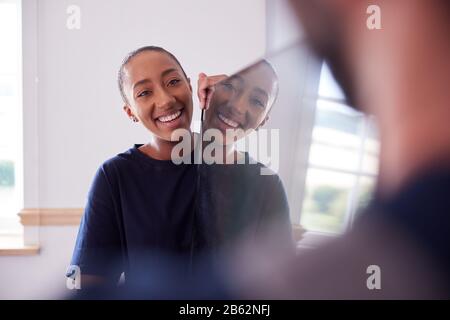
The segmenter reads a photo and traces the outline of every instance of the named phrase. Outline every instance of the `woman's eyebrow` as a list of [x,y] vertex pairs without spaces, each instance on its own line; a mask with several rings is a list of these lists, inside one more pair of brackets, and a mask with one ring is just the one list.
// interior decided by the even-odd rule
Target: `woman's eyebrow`
[[[136,82],[133,86],[133,90],[137,87],[146,83],[151,82],[153,82],[150,79],[146,78],[141,80],[140,80]],[[175,68],[170,68],[165,70],[161,73],[161,77],[163,77],[173,72],[177,72],[179,71]]]
[[163,77],[170,73],[174,72],[178,72],[179,71],[175,68],[171,68],[167,69],[161,73],[161,77]]
[[145,79],[143,79],[136,82],[133,86],[133,90],[138,86],[139,86],[148,82],[151,82],[151,80],[147,78]]
[[268,100],[269,96],[267,92],[261,88],[257,87],[255,88],[253,88],[253,90],[254,92],[262,95]]

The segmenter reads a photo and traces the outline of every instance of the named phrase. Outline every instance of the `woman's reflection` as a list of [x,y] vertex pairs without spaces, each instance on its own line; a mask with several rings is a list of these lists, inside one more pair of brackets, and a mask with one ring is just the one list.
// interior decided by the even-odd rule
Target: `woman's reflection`
[[[211,89],[211,101],[206,113],[203,130],[214,129],[220,130],[222,134],[221,144],[228,145],[242,138],[261,126],[267,121],[269,112],[275,100],[278,90],[278,81],[276,73],[270,64],[266,61],[262,60],[229,77],[223,76],[220,82],[216,83]],[[227,135],[227,131],[232,133]]]
[[[199,173],[201,177],[199,212],[197,217],[201,235],[206,237],[199,242],[205,241],[211,247],[231,242],[243,236],[260,240],[264,238],[279,242],[281,246],[292,245],[288,202],[281,180],[275,172],[270,175],[261,175],[261,169],[266,167],[249,156],[248,152],[238,152],[234,147],[234,142],[245,137],[265,123],[278,93],[278,78],[272,66],[264,59],[230,76],[214,76],[210,77],[200,73],[199,90],[200,106],[206,108],[206,115],[203,125],[203,135],[207,136],[208,132],[215,131],[214,140],[204,139],[204,152],[213,144],[226,158],[226,165],[219,161],[211,162],[205,161],[200,167]],[[236,162],[242,157],[244,162]],[[218,161],[221,157],[212,156]],[[209,153],[203,152],[204,157]]]

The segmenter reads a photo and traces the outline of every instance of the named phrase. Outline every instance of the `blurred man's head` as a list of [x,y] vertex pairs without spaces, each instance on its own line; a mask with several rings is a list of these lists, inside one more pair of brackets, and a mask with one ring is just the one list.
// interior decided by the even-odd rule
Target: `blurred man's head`
[[[355,107],[361,107],[360,101],[362,93],[356,93],[359,79],[357,79],[356,70],[373,71],[372,67],[383,71],[387,79],[395,72],[395,68],[388,70],[389,66],[383,64],[384,55],[396,48],[405,45],[411,39],[419,46],[422,39],[428,41],[447,41],[450,24],[450,3],[446,0],[433,0],[429,1],[417,0],[379,0],[375,1],[359,0],[289,0],[305,30],[306,36],[316,53],[328,62],[336,78],[342,87],[351,105]],[[381,30],[367,28],[367,21],[371,14],[368,7],[375,4],[380,10]],[[408,56],[415,56],[424,52],[417,52],[417,48],[410,47],[411,51],[398,51],[399,62],[406,62]],[[434,51],[428,50],[428,58],[433,59]],[[422,68],[418,64],[416,68]]]
[[[443,0],[379,0],[375,1],[355,0],[289,0],[305,31],[306,37],[316,53],[327,61],[335,77],[342,87],[350,105],[375,116],[379,127],[381,144],[380,169],[378,189],[385,193],[392,193],[415,175],[431,166],[442,165],[450,162],[450,127],[445,119],[450,119],[449,103],[450,99],[448,87],[450,71],[450,42],[448,36],[450,29],[450,2]],[[381,29],[372,29],[367,26],[367,21],[371,18],[370,5],[379,6]]]

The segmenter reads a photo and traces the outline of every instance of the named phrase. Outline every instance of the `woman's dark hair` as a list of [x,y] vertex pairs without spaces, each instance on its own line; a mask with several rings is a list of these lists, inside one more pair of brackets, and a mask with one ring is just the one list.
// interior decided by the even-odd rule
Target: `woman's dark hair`
[[178,64],[186,79],[187,79],[187,76],[183,68],[177,58],[170,52],[161,47],[155,46],[146,46],[139,48],[129,53],[128,54],[123,61],[120,67],[118,74],[118,85],[120,93],[124,102],[128,104],[128,101],[124,92],[123,87],[124,68],[128,63],[132,59],[141,52],[150,51],[160,52],[166,54]]

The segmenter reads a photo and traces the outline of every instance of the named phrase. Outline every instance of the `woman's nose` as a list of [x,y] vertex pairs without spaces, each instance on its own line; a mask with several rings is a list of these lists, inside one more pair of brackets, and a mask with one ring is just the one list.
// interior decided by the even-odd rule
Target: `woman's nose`
[[244,95],[240,95],[234,98],[232,102],[231,100],[230,106],[232,110],[232,112],[238,115],[242,115],[246,113],[248,107],[246,103]]
[[156,93],[156,97],[155,102],[156,107],[160,108],[164,108],[170,106],[175,103],[176,100],[174,96],[162,88],[154,92]]

